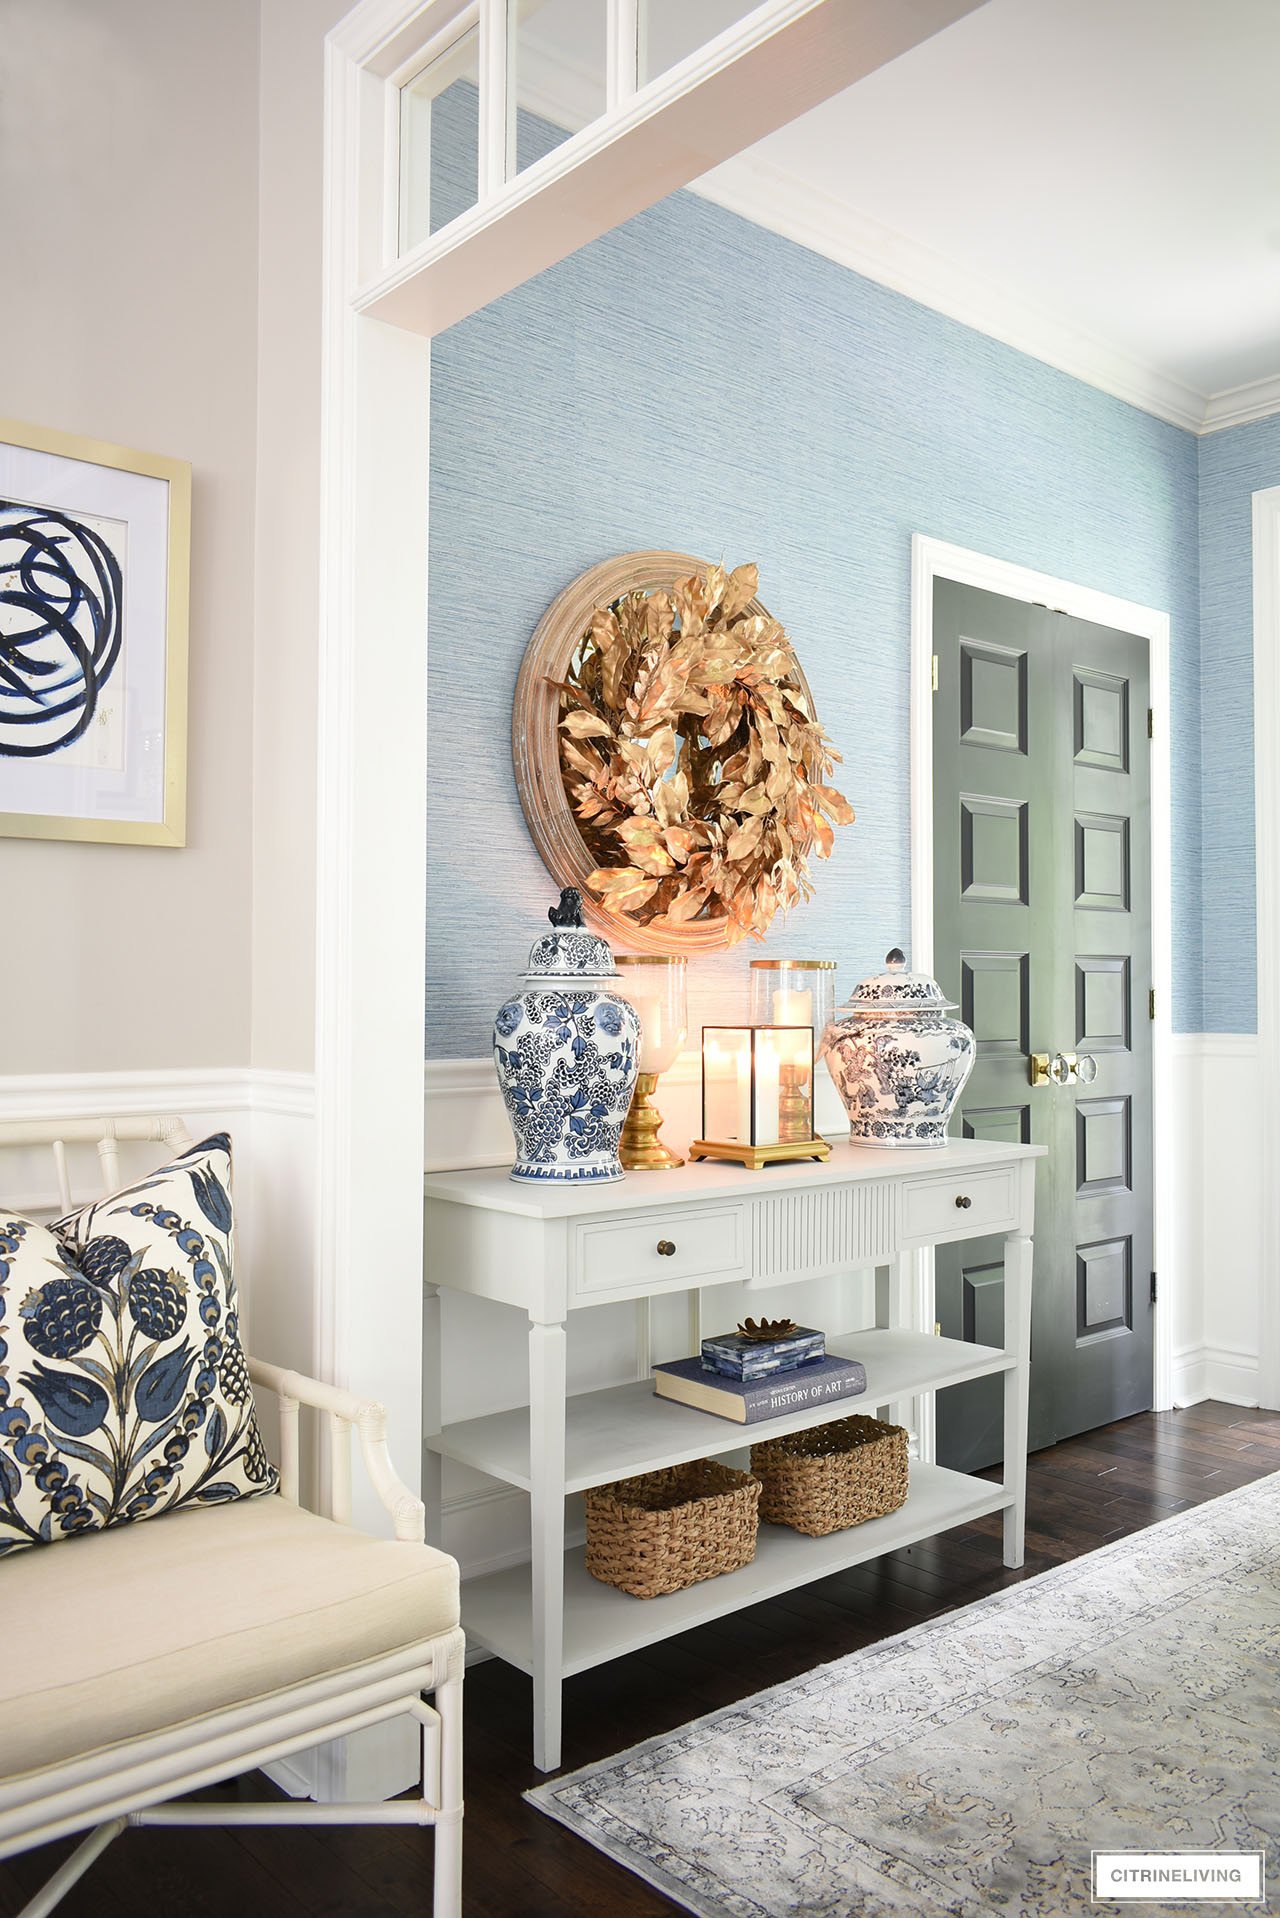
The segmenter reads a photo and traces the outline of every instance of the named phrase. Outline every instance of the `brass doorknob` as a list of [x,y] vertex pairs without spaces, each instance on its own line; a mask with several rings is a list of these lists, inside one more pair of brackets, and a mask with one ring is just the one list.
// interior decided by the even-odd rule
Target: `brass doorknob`
[[1061,1051],[1055,1055],[1038,1052],[1029,1056],[1029,1082],[1034,1087],[1053,1084],[1064,1086],[1078,1082],[1092,1083],[1097,1075],[1097,1062],[1092,1056]]
[[661,1256],[670,1256],[674,1255],[676,1248],[674,1242],[666,1239],[662,1239],[657,1242],[656,1252]]

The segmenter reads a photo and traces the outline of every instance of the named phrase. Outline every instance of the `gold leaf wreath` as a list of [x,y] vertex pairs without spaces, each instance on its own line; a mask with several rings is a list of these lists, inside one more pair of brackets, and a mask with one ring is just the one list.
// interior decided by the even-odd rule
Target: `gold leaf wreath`
[[560,757],[567,795],[584,841],[597,864],[585,883],[605,904],[656,930],[723,916],[729,946],[749,935],[761,938],[777,914],[812,894],[808,858],[830,855],[834,825],[853,823],[854,811],[828,780],[840,757],[815,719],[801,688],[792,643],[776,619],[749,610],[759,584],[757,567],[746,564],[727,574],[720,566],[676,582],[672,590],[635,591],[595,611],[563,681],[548,680],[561,696]]

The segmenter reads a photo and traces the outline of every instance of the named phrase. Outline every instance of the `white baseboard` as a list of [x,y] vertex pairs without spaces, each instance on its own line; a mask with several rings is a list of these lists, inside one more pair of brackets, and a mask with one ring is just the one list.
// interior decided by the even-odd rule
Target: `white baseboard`
[[1176,1226],[1180,1283],[1175,1308],[1174,1403],[1188,1406],[1211,1398],[1245,1406],[1259,1403],[1262,1259],[1261,1058],[1256,1034],[1212,1033],[1173,1037],[1177,1151]]
[[1256,1355],[1220,1347],[1201,1345],[1176,1354],[1174,1365],[1174,1402],[1177,1407],[1191,1407],[1209,1399],[1243,1407],[1256,1407],[1259,1403],[1259,1363]]

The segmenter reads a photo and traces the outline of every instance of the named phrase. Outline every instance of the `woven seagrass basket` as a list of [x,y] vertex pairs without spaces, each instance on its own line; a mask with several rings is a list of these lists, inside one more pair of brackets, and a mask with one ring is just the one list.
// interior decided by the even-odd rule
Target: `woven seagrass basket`
[[760,1518],[812,1536],[822,1536],[897,1510],[906,1500],[908,1487],[907,1430],[864,1415],[854,1415],[757,1444],[751,1450],[751,1472],[761,1480]]
[[587,1523],[586,1566],[594,1577],[634,1596],[648,1599],[748,1565],[756,1554],[760,1484],[753,1476],[708,1459],[665,1468],[585,1492]]

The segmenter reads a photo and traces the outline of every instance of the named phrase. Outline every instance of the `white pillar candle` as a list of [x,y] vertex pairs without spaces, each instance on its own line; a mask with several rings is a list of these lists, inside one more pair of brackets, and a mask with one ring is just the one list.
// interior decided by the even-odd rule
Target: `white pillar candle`
[[736,1053],[737,1075],[737,1107],[736,1138],[741,1143],[751,1143],[751,1057],[749,1045],[742,1045]]
[[779,1026],[799,1026],[812,1024],[812,992],[784,989],[776,990],[773,996],[773,1022]]
[[681,1022],[679,1011],[674,1013],[669,999],[664,993],[650,994],[629,992],[628,996],[641,1021],[641,1034],[638,1052],[638,1068],[640,1072],[661,1075],[674,1064],[686,1036],[687,1026]]
[[776,1043],[768,1028],[759,1028],[756,1034],[756,1130],[754,1142],[757,1146],[777,1144],[779,1139],[780,1062]]

